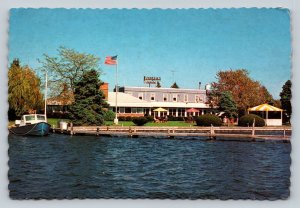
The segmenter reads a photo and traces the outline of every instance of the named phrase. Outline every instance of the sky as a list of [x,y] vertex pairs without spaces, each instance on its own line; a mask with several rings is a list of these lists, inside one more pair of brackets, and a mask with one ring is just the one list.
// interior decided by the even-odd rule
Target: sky
[[37,60],[43,58],[43,54],[58,56],[58,47],[63,46],[81,52],[95,55],[101,59],[100,64],[102,71],[101,80],[109,83],[111,92],[115,83],[115,67],[104,64],[105,56],[118,55],[118,80],[120,86],[144,86],[143,77],[148,76],[161,77],[161,87],[170,87],[174,81],[182,88],[198,88],[200,81],[202,90],[206,84],[216,81],[216,73],[221,70],[238,69],[248,69],[251,78],[258,81],[267,88],[274,98],[278,99],[284,83],[291,78],[291,44],[289,11],[285,9],[254,9],[177,9],[173,10],[151,9],[46,9],[11,9],[10,14],[9,41],[9,62],[11,63],[14,58],[18,58],[22,64],[27,65],[36,70],[41,66]]

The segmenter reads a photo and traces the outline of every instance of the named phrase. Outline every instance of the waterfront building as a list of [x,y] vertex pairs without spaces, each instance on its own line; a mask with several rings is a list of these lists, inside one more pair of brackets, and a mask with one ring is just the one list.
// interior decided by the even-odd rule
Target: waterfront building
[[[205,113],[211,112],[212,110],[209,105],[207,95],[210,92],[207,86],[203,89],[194,89],[172,88],[141,87],[134,87],[124,86],[118,88],[117,105],[117,110],[118,116],[130,116],[135,117],[147,115],[158,117],[166,116],[179,117],[198,116]],[[69,105],[73,102],[74,98],[70,93],[62,93],[58,96],[47,100],[47,110],[49,114],[66,113]],[[115,89],[113,92],[109,92],[109,87],[108,83],[103,83],[100,87],[105,97],[110,106],[110,109],[115,112],[116,100],[116,94]],[[153,111],[158,108],[162,108],[166,111]],[[193,108],[193,112],[188,111]]]
[[[211,111],[208,101],[207,95],[208,89],[193,89],[171,88],[142,87],[133,87],[126,86],[118,88],[117,106],[118,116],[137,116],[150,115],[159,117],[163,116],[184,117],[193,116],[197,116]],[[111,110],[115,111],[116,101],[116,93],[114,89],[114,92],[108,92],[107,100],[110,105]],[[162,108],[167,111],[153,111],[158,108]],[[195,111],[190,113],[186,111],[193,108]],[[108,88],[106,85],[105,87],[107,90]]]

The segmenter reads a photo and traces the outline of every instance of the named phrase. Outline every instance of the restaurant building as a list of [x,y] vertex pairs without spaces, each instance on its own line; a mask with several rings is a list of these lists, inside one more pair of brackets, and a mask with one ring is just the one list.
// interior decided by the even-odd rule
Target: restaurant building
[[[194,89],[172,88],[142,87],[132,87],[126,86],[118,88],[118,94],[114,91],[109,93],[109,87],[108,83],[103,83],[100,87],[110,107],[108,108],[115,112],[116,102],[117,104],[117,110],[118,116],[130,116],[135,117],[147,115],[158,117],[167,116],[180,117],[197,116],[206,113],[213,111],[208,104],[208,100],[207,95],[209,91],[207,86],[203,89]],[[63,92],[58,96],[47,100],[47,110],[48,114],[66,113],[70,104],[74,101],[73,94]],[[117,95],[117,101],[116,98],[116,93]]]
[[[205,89],[193,89],[171,88],[142,87],[133,87],[125,86],[118,88],[117,103],[117,108],[118,116],[137,116],[150,115],[159,117],[169,115],[167,116],[180,117],[196,116],[212,111],[208,104],[208,100],[207,96],[208,88],[206,85]],[[114,89],[114,92],[107,92],[107,100],[110,106],[111,110],[115,111],[116,101],[116,93]],[[108,87],[105,85],[102,87],[108,89]],[[161,109],[157,111],[158,107]]]

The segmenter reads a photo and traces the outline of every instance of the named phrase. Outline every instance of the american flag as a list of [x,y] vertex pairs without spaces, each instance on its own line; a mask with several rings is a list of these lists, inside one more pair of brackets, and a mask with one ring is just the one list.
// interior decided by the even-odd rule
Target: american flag
[[105,60],[105,64],[112,65],[116,65],[117,63],[117,55],[115,56],[107,56]]

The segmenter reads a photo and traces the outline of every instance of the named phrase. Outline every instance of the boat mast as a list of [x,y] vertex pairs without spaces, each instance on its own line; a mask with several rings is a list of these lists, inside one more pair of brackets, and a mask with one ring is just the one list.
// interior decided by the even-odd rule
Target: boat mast
[[44,109],[45,119],[47,122],[47,72],[46,70],[45,81],[45,105]]

